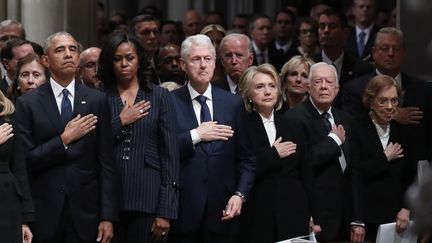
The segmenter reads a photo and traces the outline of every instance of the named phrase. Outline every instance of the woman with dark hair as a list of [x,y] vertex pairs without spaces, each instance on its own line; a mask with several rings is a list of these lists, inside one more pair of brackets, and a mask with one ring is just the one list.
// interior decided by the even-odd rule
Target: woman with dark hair
[[[277,111],[281,108],[283,101],[279,77],[272,65],[268,64],[263,64],[258,67],[254,66],[250,67],[245,71],[240,80],[240,90],[248,117],[246,125],[250,133],[255,135],[252,141],[252,149],[255,153],[256,163],[256,177],[254,186],[250,194],[249,200],[242,212],[242,242],[249,243],[272,243],[290,238],[307,235],[309,234],[309,222],[313,211],[313,174],[312,169],[307,159],[306,142],[300,124],[286,118]],[[318,218],[313,219],[319,223]]]
[[27,223],[34,219],[34,211],[27,176],[25,163],[23,155],[20,151],[19,143],[13,133],[13,121],[12,116],[14,111],[14,107],[11,101],[5,97],[0,90],[0,238],[2,242],[15,243],[31,243],[33,237]]
[[403,232],[408,227],[410,211],[404,201],[405,192],[413,180],[415,168],[412,167],[417,163],[410,161],[410,155],[403,149],[405,144],[402,138],[400,125],[393,121],[394,115],[402,97],[402,93],[401,88],[397,85],[395,80],[389,76],[383,75],[378,75],[371,79],[368,83],[363,95],[363,103],[366,108],[370,109],[370,113],[356,119],[359,123],[356,129],[358,133],[354,146],[356,150],[353,156],[353,164],[357,167],[361,174],[363,189],[363,201],[364,219],[366,230],[365,241],[375,242],[377,232],[379,224],[390,223],[396,221],[396,231],[399,233]]
[[49,79],[49,73],[47,69],[42,65],[39,55],[33,53],[29,53],[18,61],[16,69],[15,75],[12,86],[8,91],[8,97],[14,102],[21,95],[27,92],[35,89],[44,83]]
[[100,55],[98,75],[104,84],[112,114],[112,124],[115,146],[116,161],[121,177],[122,187],[121,212],[118,237],[121,243],[136,242],[152,242],[163,239],[167,236],[171,220],[177,218],[178,198],[179,157],[176,141],[175,122],[173,106],[167,90],[153,84],[149,78],[147,70],[149,66],[140,42],[135,36],[121,32],[117,32],[111,35],[106,42]]

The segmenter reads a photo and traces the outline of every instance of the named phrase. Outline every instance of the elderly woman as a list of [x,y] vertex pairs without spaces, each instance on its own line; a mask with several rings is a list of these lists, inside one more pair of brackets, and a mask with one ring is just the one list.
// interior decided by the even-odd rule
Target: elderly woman
[[403,142],[398,124],[393,121],[393,117],[399,104],[402,93],[400,88],[396,83],[394,79],[385,75],[378,75],[371,79],[368,83],[363,95],[363,104],[370,109],[370,114],[356,119],[359,123],[357,128],[358,134],[355,144],[356,149],[353,162],[354,166],[358,167],[364,186],[364,221],[366,225],[366,233],[365,240],[375,242],[378,227],[380,224],[394,222],[396,218],[396,231],[400,233],[406,229],[408,225],[410,211],[406,206],[404,202],[404,195],[407,188],[413,180],[415,163],[408,158],[410,157],[403,149]]
[[177,184],[179,171],[179,158],[176,141],[174,110],[168,91],[152,83],[147,72],[148,64],[139,40],[134,36],[120,32],[112,34],[105,44],[100,55],[98,75],[104,84],[112,114],[112,126],[114,138],[116,162],[121,178],[122,195],[121,202],[121,210],[118,235],[121,243],[154,242],[165,238],[170,228],[170,220],[177,218],[178,194]]
[[26,223],[34,219],[34,211],[27,176],[27,172],[23,155],[20,151],[19,143],[13,131],[14,128],[12,116],[14,111],[14,107],[11,101],[5,97],[0,90],[0,238],[2,242],[17,243],[31,243],[32,239],[32,234]]
[[14,81],[9,91],[8,90],[8,95],[14,103],[20,95],[37,88],[44,83],[49,79],[49,73],[47,69],[42,65],[40,58],[36,53],[30,53],[18,61]]
[[283,110],[290,109],[298,105],[304,101],[308,96],[308,79],[310,68],[314,63],[312,60],[306,57],[298,56],[293,56],[289,61],[285,63],[281,70],[280,75],[281,80],[282,84],[282,90],[283,98],[285,102],[284,105]]
[[301,130],[300,125],[290,120],[286,120],[282,114],[278,111],[281,107],[283,102],[279,78],[273,66],[269,64],[264,64],[257,67],[253,66],[248,68],[240,79],[240,88],[245,107],[247,111],[248,120],[247,127],[250,133],[254,135],[254,139],[251,141],[255,152],[257,166],[256,171],[256,180],[248,203],[243,213],[242,242],[272,243],[294,237],[309,234],[309,222],[311,215],[311,205],[313,177],[311,168],[306,157],[305,138]]

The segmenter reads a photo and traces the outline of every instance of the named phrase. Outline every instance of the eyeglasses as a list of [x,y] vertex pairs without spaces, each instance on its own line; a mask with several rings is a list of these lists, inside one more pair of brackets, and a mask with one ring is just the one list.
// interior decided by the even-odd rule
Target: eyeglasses
[[305,35],[311,33],[311,34],[316,33],[316,29],[312,28],[309,28],[305,29],[300,29],[299,33],[300,31],[300,35],[301,34]]
[[316,78],[318,79],[313,79],[312,81],[312,85],[315,87],[319,87],[325,84],[326,85],[329,87],[333,87],[335,86],[337,82],[334,80],[333,80],[326,78]]
[[398,98],[378,98],[377,97],[376,102],[379,106],[386,106],[390,103],[392,106],[396,106],[400,103],[400,99]]

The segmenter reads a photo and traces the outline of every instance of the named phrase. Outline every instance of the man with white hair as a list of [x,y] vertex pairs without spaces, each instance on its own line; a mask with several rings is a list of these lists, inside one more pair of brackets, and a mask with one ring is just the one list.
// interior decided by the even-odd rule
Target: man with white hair
[[309,93],[311,97],[297,107],[288,111],[286,115],[297,120],[302,124],[308,143],[307,145],[311,155],[310,160],[314,171],[317,196],[317,217],[314,221],[314,232],[321,231],[317,239],[321,242],[363,242],[364,236],[364,225],[361,220],[358,192],[357,176],[351,164],[352,152],[351,144],[352,138],[352,132],[348,115],[332,106],[339,89],[339,85],[337,77],[337,72],[334,66],[326,63],[321,62],[313,65],[310,70],[309,79]]
[[243,104],[239,97],[209,84],[215,68],[215,50],[210,39],[204,35],[195,35],[187,38],[181,45],[181,66],[189,78],[188,84],[173,92],[173,97],[176,110],[178,141],[180,150],[181,176],[181,187],[178,220],[174,221],[168,242],[177,243],[217,243],[235,243],[238,229],[238,220],[236,216],[240,215],[243,202],[247,200],[248,194],[253,184],[255,164],[248,146],[248,135],[242,126],[244,124],[242,116]]

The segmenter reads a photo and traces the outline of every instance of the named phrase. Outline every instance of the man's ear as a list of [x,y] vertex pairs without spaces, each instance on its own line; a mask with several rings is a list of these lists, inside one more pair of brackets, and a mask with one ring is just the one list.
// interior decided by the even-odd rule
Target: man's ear
[[49,65],[48,56],[44,55],[42,55],[41,58],[41,62],[44,67],[48,69],[49,69]]
[[4,59],[1,60],[1,62],[4,68],[7,70],[10,68],[8,68],[9,64],[9,60],[4,58]]

